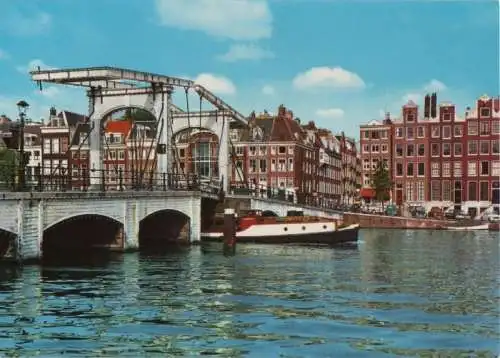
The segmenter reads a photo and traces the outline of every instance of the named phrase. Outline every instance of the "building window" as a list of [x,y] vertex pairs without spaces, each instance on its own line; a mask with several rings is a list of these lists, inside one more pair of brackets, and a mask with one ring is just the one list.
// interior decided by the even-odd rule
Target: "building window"
[[387,130],[383,130],[382,132],[381,130],[381,138],[385,138],[383,139],[387,138]]
[[396,176],[400,177],[403,176],[403,164],[401,163],[396,163]]
[[438,162],[432,162],[431,167],[431,176],[434,177],[440,177],[440,163]]
[[496,139],[498,140],[492,140],[491,145],[491,153],[494,154],[499,154],[500,152],[500,140]]
[[403,138],[403,128],[401,127],[397,127],[396,130],[396,137],[399,138]]
[[483,108],[480,108],[480,116],[481,118],[490,117],[490,112],[491,114],[490,108],[485,107],[481,107]]
[[408,144],[407,147],[407,157],[411,157],[414,156],[415,152],[414,154],[414,144]]
[[49,154],[51,151],[51,143],[50,139],[44,139],[43,142],[43,151],[45,154]]
[[457,177],[461,177],[462,175],[462,163],[459,161],[455,161],[454,164],[454,176]]
[[425,144],[418,144],[418,156],[423,157],[421,156],[425,156]]
[[468,154],[471,155],[477,155],[478,151],[477,145],[478,147],[477,141],[468,141]]
[[469,182],[468,183],[468,200],[471,201],[476,201],[477,199],[477,183],[473,181]]
[[271,161],[271,171],[274,172],[276,171],[276,161],[277,160],[273,159]]
[[211,156],[212,148],[211,144],[208,142],[199,142],[194,145],[193,151],[193,159],[194,169],[195,173],[201,177],[211,177],[213,173],[215,168],[212,167],[212,160]]
[[418,163],[418,176],[425,176],[425,163]]
[[468,170],[467,172],[469,177],[477,176],[477,162],[468,162]]
[[488,201],[489,199],[489,183],[486,181],[482,181],[481,180],[479,190],[480,188],[479,195],[479,200],[482,201]]
[[396,156],[398,157],[402,157],[403,155],[403,148],[402,144],[396,144]]
[[491,133],[496,135],[499,134],[500,134],[500,120],[492,120]]
[[480,154],[489,154],[489,149],[490,145],[489,141],[481,141],[480,144]]
[[412,127],[408,127],[407,130],[407,139],[414,139],[414,128]]
[[59,142],[59,138],[53,138],[52,141],[52,153],[54,154],[58,154],[60,151]]
[[431,182],[431,201],[440,201],[440,181],[434,180],[432,181]]
[[255,156],[256,154],[256,147],[254,146],[250,146],[249,149],[249,155],[251,156]]
[[442,184],[442,200],[445,201],[451,201],[451,182],[447,180],[444,180]]
[[432,143],[431,146],[431,156],[436,157],[440,156],[440,144],[438,143]]
[[413,187],[414,183],[412,182],[407,182],[406,185],[406,200],[409,201],[413,201]]
[[443,177],[450,177],[451,175],[451,163],[449,162],[444,162],[443,164],[442,162],[442,167]]
[[451,144],[449,143],[443,143],[443,156],[450,156],[451,154]]
[[424,138],[425,136],[425,131],[423,126],[419,126],[417,129],[417,137],[420,138]]
[[424,201],[425,199],[425,185],[423,181],[419,181],[418,183],[417,181],[417,201]]
[[448,122],[452,120],[452,117],[450,113],[443,113],[443,121],[444,121]]
[[489,123],[487,122],[480,122],[480,135],[482,136],[489,135],[490,133]]
[[468,132],[467,130],[468,135],[477,135],[478,133],[478,122],[476,121],[469,120],[468,123]]
[[439,138],[440,136],[440,127],[436,125],[433,125],[431,129],[431,137],[434,138]]
[[414,167],[413,163],[407,163],[407,171],[406,175],[409,176],[414,176]]
[[454,143],[454,156],[462,156],[462,144],[460,143]]
[[500,177],[500,161],[493,161],[492,164],[492,176],[496,177]]
[[260,159],[259,162],[259,168],[261,173],[265,173],[267,170],[267,160],[265,159]]
[[449,126],[443,126],[443,130],[442,128],[443,133],[442,138],[445,139],[450,139],[451,137],[451,127]]
[[384,144],[382,144],[381,149],[382,153],[387,153],[388,151],[388,145]]
[[369,153],[369,145],[363,145],[363,153]]
[[463,129],[462,125],[455,125],[454,128],[454,137],[462,137],[463,133]]
[[480,171],[480,175],[484,176],[485,175],[489,175],[489,166],[490,162],[488,161],[483,161],[481,162]]
[[406,121],[409,122],[414,122],[415,118],[415,115],[412,113],[408,113],[406,116]]
[[288,161],[288,170],[290,171],[294,171],[294,160],[293,158],[289,158]]
[[372,153],[378,153],[379,151],[379,145],[372,145],[372,150],[371,148]]

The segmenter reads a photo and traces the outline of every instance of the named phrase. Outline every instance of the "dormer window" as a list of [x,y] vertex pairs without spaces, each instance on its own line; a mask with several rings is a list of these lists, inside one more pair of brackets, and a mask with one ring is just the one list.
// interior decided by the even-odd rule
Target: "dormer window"
[[486,117],[490,117],[491,113],[490,110],[491,109],[487,107],[484,107],[480,108],[480,117],[482,118]]
[[415,115],[412,113],[408,113],[406,116],[406,121],[409,122],[414,122],[415,120]]
[[443,121],[447,121],[448,122],[452,120],[452,118],[451,113],[444,113],[443,116]]

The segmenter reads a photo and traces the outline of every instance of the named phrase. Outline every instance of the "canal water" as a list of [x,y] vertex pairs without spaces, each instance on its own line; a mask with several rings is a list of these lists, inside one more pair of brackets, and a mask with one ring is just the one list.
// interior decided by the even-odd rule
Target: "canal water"
[[98,259],[69,266],[64,264],[49,267],[27,266],[21,269],[0,267],[0,356],[28,356],[51,357],[63,355],[88,357],[109,356],[151,357],[213,355],[229,357],[432,357],[496,357],[499,353],[499,240],[496,234],[485,232],[462,233],[376,230],[361,232],[361,241],[357,248],[282,247],[276,246],[238,246],[236,257],[224,257],[218,252],[202,252],[200,248],[151,255],[138,253]]

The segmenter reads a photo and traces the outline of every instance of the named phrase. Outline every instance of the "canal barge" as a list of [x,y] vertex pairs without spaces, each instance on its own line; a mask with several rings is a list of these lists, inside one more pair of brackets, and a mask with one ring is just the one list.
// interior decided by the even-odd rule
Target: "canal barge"
[[[304,216],[302,212],[297,210],[288,212],[286,217],[270,216],[265,216],[261,210],[250,210],[242,216],[236,219],[236,235],[235,239],[236,243],[279,244],[313,244],[334,245],[358,241],[359,224],[345,225],[339,225],[337,220],[312,216]],[[221,242],[224,240],[223,229],[223,219],[217,217],[213,226],[208,230],[201,233],[201,242]]]

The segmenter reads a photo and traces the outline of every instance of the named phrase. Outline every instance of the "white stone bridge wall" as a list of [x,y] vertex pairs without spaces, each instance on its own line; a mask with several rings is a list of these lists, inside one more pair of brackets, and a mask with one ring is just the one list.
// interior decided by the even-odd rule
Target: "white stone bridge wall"
[[[250,198],[251,203],[251,208],[257,210],[267,211],[271,211],[275,213],[280,216],[285,216],[289,210],[296,210],[298,209],[303,211],[305,215],[317,216],[341,220],[343,216],[342,212],[332,210],[299,205],[282,201],[266,199],[256,198]],[[246,196],[245,199],[249,199]]]
[[164,210],[173,210],[185,214],[190,220],[190,242],[200,241],[201,197],[200,193],[184,192],[167,192],[162,194],[156,193],[141,192],[123,193],[109,193],[104,196],[94,193],[63,193],[59,195],[52,193],[36,193],[30,199],[30,194],[6,194],[4,199],[0,199],[0,228],[17,235],[18,258],[22,260],[36,259],[40,258],[44,230],[54,225],[72,217],[83,215],[101,215],[115,220],[123,225],[125,237],[124,249],[138,249],[139,222],[143,219],[156,212]]

